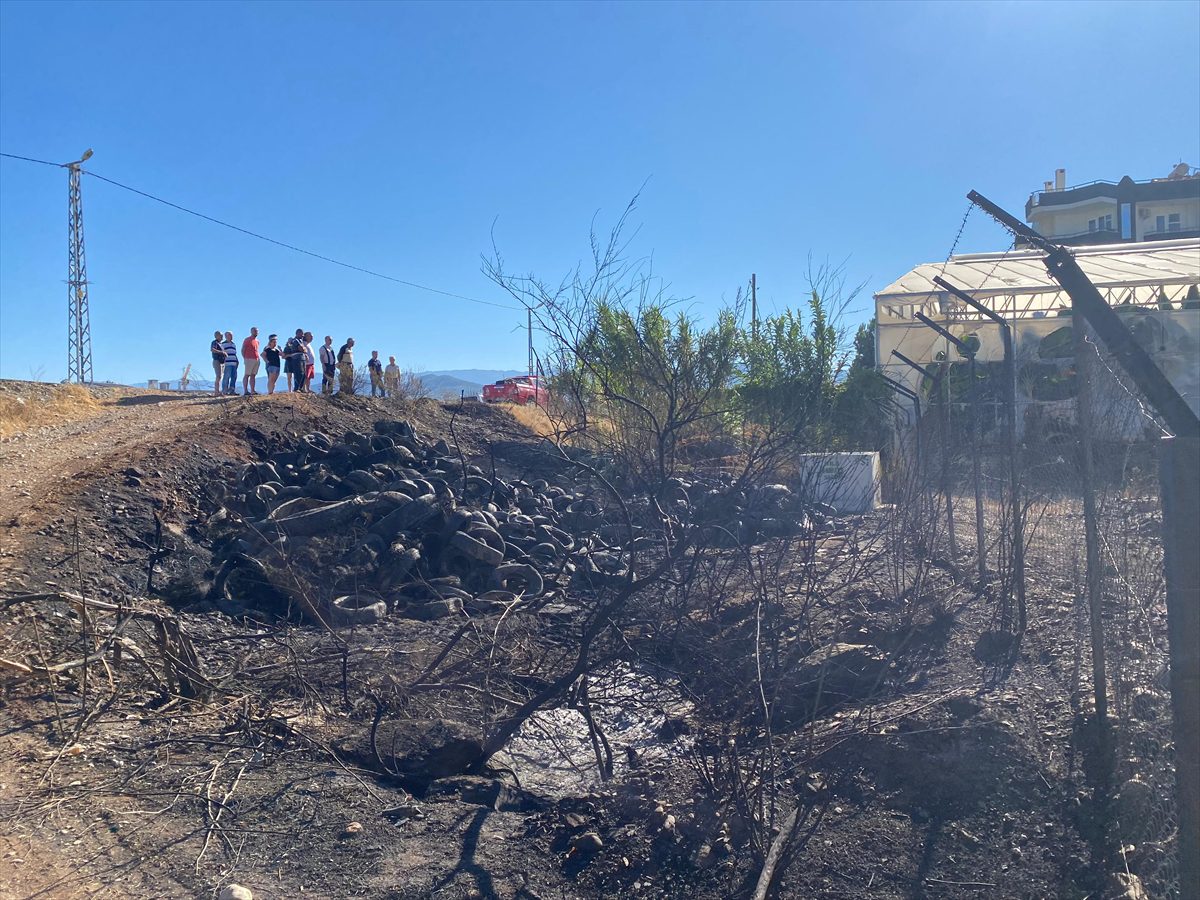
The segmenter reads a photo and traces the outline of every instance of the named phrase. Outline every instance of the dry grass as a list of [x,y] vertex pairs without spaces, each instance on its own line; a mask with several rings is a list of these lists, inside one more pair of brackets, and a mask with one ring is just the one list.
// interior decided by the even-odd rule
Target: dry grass
[[101,409],[101,404],[89,390],[78,384],[65,384],[53,388],[46,397],[20,397],[9,394],[0,394],[0,437],[7,437],[20,433],[38,425],[84,418],[94,415]]
[[534,405],[523,405],[508,403],[500,403],[495,406],[506,412],[519,423],[541,437],[553,437],[561,431],[561,423],[556,428],[556,424],[542,407]]

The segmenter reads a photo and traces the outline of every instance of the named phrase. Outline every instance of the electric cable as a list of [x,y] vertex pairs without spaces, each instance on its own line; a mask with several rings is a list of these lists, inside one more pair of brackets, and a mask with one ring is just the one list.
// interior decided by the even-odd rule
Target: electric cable
[[[520,311],[521,308],[443,290],[382,273],[352,264],[287,243],[188,208],[141,190],[98,174],[80,166],[80,171],[101,181],[188,214],[274,245],[345,268],[405,286],[451,298],[507,310]],[[66,169],[70,164],[63,164],[6,153],[0,153],[0,157],[9,158]]]

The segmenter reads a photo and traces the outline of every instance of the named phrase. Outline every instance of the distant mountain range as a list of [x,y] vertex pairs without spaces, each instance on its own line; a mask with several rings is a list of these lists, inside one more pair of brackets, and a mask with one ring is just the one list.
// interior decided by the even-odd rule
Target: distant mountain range
[[464,369],[423,372],[418,375],[430,396],[439,399],[450,397],[457,398],[464,393],[469,396],[480,394],[483,386],[505,378],[526,374],[524,371],[507,370]]
[[[525,374],[525,371],[513,370],[462,369],[464,370],[445,370],[417,373],[429,396],[437,399],[458,398],[464,393],[469,396],[480,394],[483,386],[502,379]],[[214,387],[212,380],[191,378],[189,382],[189,390],[211,392]],[[133,387],[145,388],[149,386],[149,381],[132,383]],[[178,389],[178,376],[169,382],[171,389]],[[264,379],[264,374],[260,373],[259,378]]]

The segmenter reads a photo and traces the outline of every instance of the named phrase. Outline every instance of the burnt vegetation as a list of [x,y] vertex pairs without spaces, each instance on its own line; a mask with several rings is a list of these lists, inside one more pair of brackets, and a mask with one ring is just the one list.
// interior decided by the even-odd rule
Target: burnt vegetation
[[[703,325],[622,253],[621,228],[593,241],[591,262],[556,284],[511,275],[498,255],[484,263],[490,276],[532,310],[544,337],[552,394],[549,433],[538,437],[480,405],[334,398],[317,417],[293,404],[269,421],[225,423],[238,452],[175,470],[176,494],[127,530],[130,557],[112,582],[88,568],[88,524],[61,522],[55,534],[75,549],[52,587],[8,592],[3,652],[10,704],[42,731],[28,758],[44,773],[5,805],[10,820],[40,821],[81,809],[100,818],[138,858],[161,856],[172,876],[162,895],[214,889],[233,879],[292,896],[300,885],[320,896],[707,896],[1083,895],[1104,890],[1114,854],[1167,886],[1170,844],[1146,826],[1131,850],[1113,847],[1113,803],[1143,803],[1138,822],[1161,799],[1165,762],[1150,758],[1120,797],[1090,788],[1108,762],[1075,761],[1090,751],[1082,637],[1060,644],[1038,615],[1022,647],[994,627],[1009,588],[1003,561],[991,582],[971,579],[968,547],[953,556],[929,473],[889,442],[885,392],[873,374],[870,331],[847,336],[836,324],[854,293],[833,269],[814,269],[806,308],[747,324],[740,299]],[[860,515],[832,506],[800,454],[886,447],[888,504]],[[1161,684],[1122,696],[1150,737],[1166,712]],[[1162,626],[1153,608],[1126,626],[1146,668]],[[1052,570],[1044,583],[1068,598],[1060,625],[1079,629],[1070,600],[1079,578]],[[1048,526],[1061,511],[1047,490],[1028,503]],[[1121,571],[1152,573],[1154,561],[1136,557]]]

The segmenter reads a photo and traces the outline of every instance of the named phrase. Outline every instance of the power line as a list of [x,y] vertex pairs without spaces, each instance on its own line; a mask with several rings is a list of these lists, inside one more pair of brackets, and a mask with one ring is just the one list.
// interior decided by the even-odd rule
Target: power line
[[[361,267],[290,244],[196,211],[133,187],[81,168],[83,173],[99,180],[188,214],[283,248],[345,268],[405,286],[455,299],[508,310],[519,311],[517,307],[463,295],[420,284]],[[0,153],[0,157],[9,158],[61,168],[63,164],[6,153]]]
[[59,168],[68,167],[63,164],[56,163],[7,153],[0,153],[0,156],[19,160],[42,164]]

